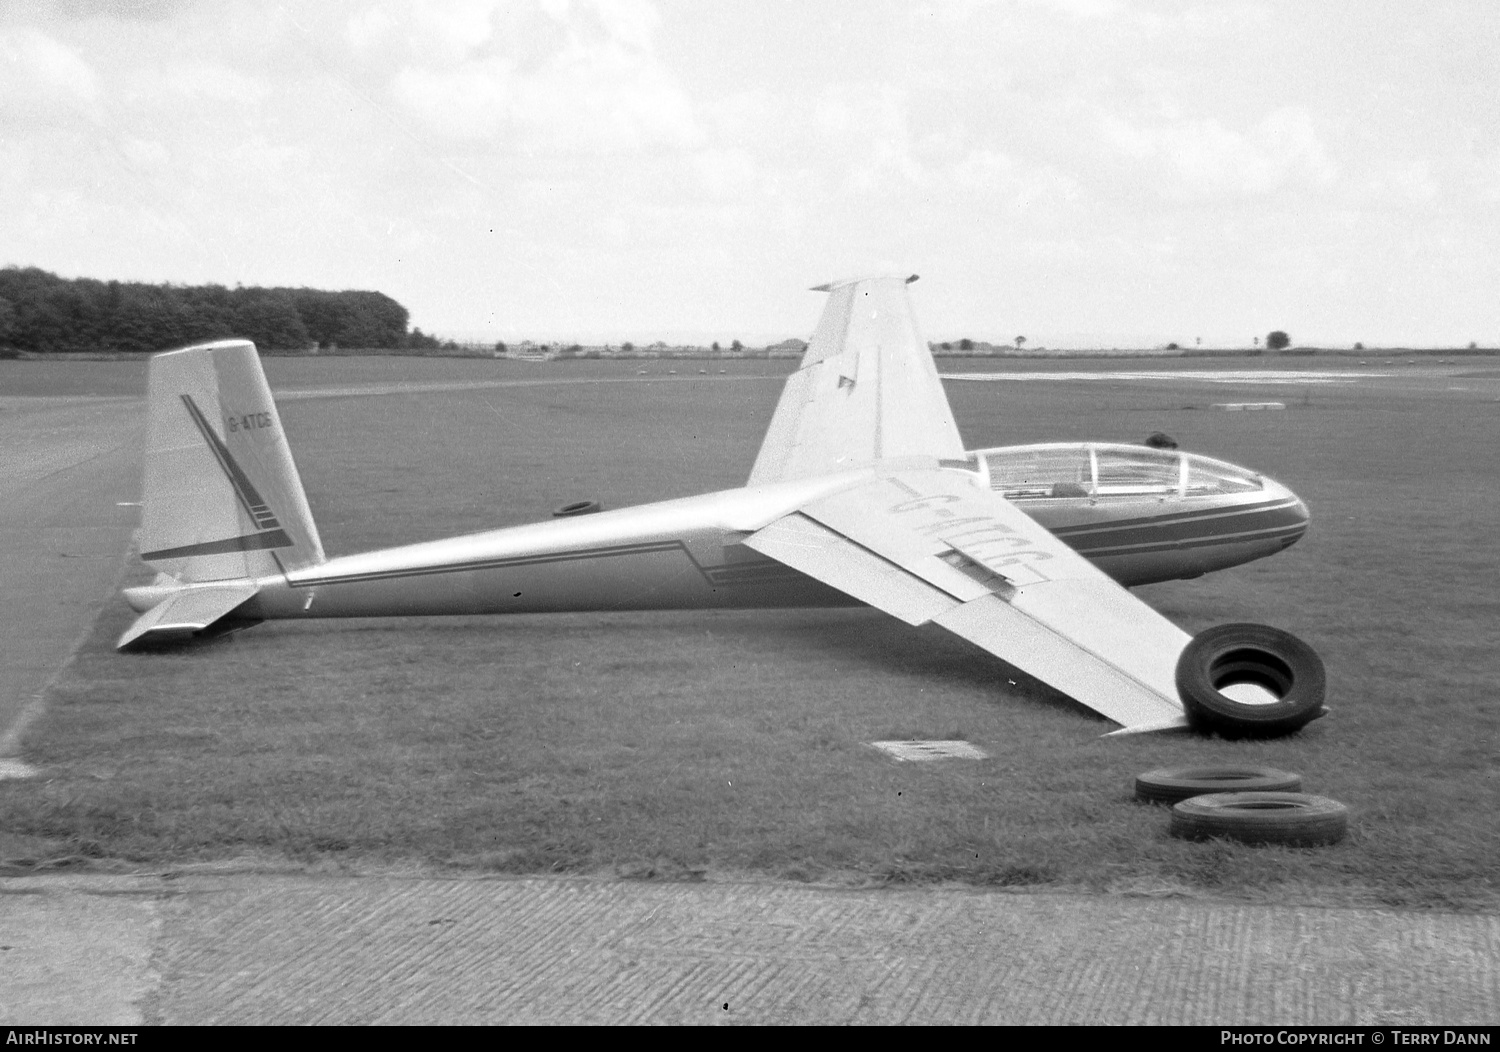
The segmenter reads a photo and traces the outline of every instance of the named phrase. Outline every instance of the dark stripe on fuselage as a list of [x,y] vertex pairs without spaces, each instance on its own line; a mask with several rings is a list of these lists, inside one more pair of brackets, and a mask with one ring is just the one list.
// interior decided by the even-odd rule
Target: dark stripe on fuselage
[[[182,394],[181,398],[230,483],[243,507],[254,523],[261,528],[279,528],[279,523],[248,477],[231,455],[226,445],[222,442],[190,395]],[[288,540],[286,547],[293,543]]]
[[1139,518],[1112,524],[1092,524],[1085,528],[1058,529],[1056,535],[1083,555],[1113,554],[1129,550],[1154,551],[1227,543],[1286,533],[1299,536],[1306,529],[1307,519],[1295,500],[1286,500],[1198,514],[1188,518],[1180,514],[1164,515],[1160,524]]
[[1246,517],[1235,520],[1223,520],[1202,524],[1195,528],[1190,525],[1178,524],[1156,530],[1144,527],[1094,534],[1084,537],[1065,537],[1061,539],[1080,554],[1089,555],[1102,550],[1115,550],[1139,547],[1191,547],[1233,538],[1288,532],[1300,535],[1306,528],[1306,523],[1299,520],[1287,521],[1283,518]]
[[141,553],[141,559],[149,561],[240,552],[265,550],[292,546],[294,541],[280,528],[271,531],[153,551]]
[[1071,543],[1070,538],[1136,528],[1149,528],[1155,530],[1176,523],[1187,523],[1249,515],[1258,515],[1284,511],[1288,513],[1284,518],[1303,522],[1302,515],[1295,511],[1298,501],[1292,497],[1254,504],[1225,507],[1221,505],[1212,508],[1165,513],[1156,515],[1055,527],[1050,530],[1054,535]]
[[774,560],[766,559],[739,561],[718,566],[706,567],[700,564],[683,542],[674,540],[554,553],[481,560],[314,578],[303,578],[293,582],[293,587],[312,587],[324,585],[394,580],[442,574],[471,572],[647,554],[681,552],[712,586],[755,584],[767,581],[800,579],[805,575]]
[[300,578],[292,583],[294,587],[310,587],[324,585],[390,580],[444,574],[470,572],[644,554],[681,551],[697,566],[682,541],[664,541],[574,551],[439,564],[423,567],[413,567],[313,578]]
[[1142,543],[1111,546],[1103,544],[1087,548],[1075,548],[1077,552],[1090,560],[1125,555],[1150,554],[1162,552],[1179,551],[1227,545],[1280,539],[1289,544],[1302,536],[1305,531],[1303,525],[1262,530],[1255,530],[1232,533],[1219,536],[1203,536],[1181,540],[1155,543]]

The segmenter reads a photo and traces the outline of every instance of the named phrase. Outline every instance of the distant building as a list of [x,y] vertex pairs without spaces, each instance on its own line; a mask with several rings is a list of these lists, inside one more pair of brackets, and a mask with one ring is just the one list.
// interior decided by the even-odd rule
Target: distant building
[[508,354],[512,359],[528,361],[548,361],[557,357],[557,350],[551,345],[539,345],[531,341],[525,341],[510,350]]

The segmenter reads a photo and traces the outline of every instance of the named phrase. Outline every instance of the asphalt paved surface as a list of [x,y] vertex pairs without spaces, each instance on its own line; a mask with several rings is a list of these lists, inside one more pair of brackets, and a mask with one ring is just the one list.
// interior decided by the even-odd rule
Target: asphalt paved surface
[[[853,890],[769,884],[667,884],[561,879],[437,879],[429,877],[249,874],[27,876],[0,879],[0,1024],[527,1022],[534,1023],[912,1023],[1485,1024],[1500,1020],[1500,917],[953,889]],[[131,399],[0,399],[0,567],[8,609],[0,624],[0,763],[25,758],[25,726],[116,582],[134,523],[139,470],[141,404]]]
[[44,688],[60,671],[116,585],[138,512],[130,503],[138,500],[144,425],[141,401],[130,398],[0,398],[0,573],[6,609],[0,617],[0,761],[17,757],[25,724],[37,713]]

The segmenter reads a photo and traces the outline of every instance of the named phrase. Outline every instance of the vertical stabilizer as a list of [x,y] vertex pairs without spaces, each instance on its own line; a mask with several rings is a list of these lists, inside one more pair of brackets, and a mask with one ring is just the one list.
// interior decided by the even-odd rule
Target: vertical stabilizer
[[182,581],[215,581],[264,576],[325,562],[325,557],[279,417],[253,343],[231,339],[153,356],[149,369],[149,418],[140,549],[144,561]]
[[963,459],[965,450],[928,346],[919,334],[906,290],[913,278],[864,278],[817,288],[830,294],[799,371],[789,377],[748,480],[753,485],[824,474],[886,459],[919,456],[947,459]]

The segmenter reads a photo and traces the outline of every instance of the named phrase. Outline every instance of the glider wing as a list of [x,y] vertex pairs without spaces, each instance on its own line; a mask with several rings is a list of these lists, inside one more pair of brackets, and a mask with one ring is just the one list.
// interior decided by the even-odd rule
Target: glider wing
[[1187,723],[1175,687],[1175,665],[1190,637],[1135,597],[1003,498],[976,485],[969,475],[936,467],[894,470],[810,503],[746,538],[747,546],[912,624],[935,622],[1133,731],[1158,730]]

